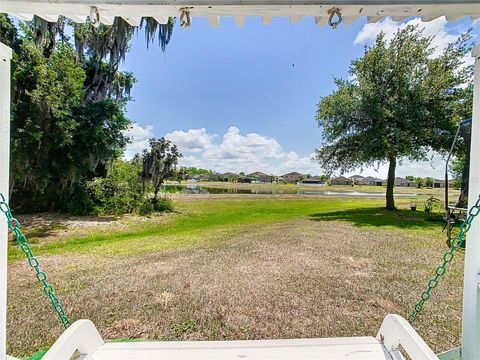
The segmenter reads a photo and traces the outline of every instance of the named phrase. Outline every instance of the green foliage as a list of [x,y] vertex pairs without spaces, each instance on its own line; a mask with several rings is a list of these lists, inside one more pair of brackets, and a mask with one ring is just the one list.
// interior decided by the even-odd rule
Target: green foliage
[[425,201],[424,212],[427,214],[432,214],[437,209],[440,207],[441,207],[441,200],[433,196],[431,196]]
[[434,187],[433,186],[433,178],[429,177],[426,177],[424,180],[425,187],[430,188]]
[[117,160],[113,164],[108,174],[104,177],[97,177],[84,183],[81,190],[83,192],[82,201],[73,202],[69,210],[74,213],[81,214],[88,214],[92,213],[100,215],[118,215],[137,211],[143,202],[142,188],[139,180],[141,169],[139,165],[132,162]]
[[[61,18],[58,23],[47,23],[36,17],[32,23],[18,23],[19,30],[7,16],[0,14],[0,41],[7,43],[15,50],[12,65],[13,84],[12,91],[12,202],[17,211],[67,210],[71,202],[76,203],[79,196],[83,198],[85,194],[80,185],[92,179],[106,174],[109,164],[121,155],[128,141],[123,132],[130,126],[130,122],[125,116],[125,103],[128,98],[124,96],[117,96],[127,84],[133,84],[132,74],[115,71],[106,83],[112,91],[104,93],[94,86],[90,72],[91,57],[79,57],[74,45],[70,42],[65,30],[66,20]],[[87,46],[84,51],[88,52],[91,48]],[[100,95],[91,97],[92,92]]]
[[171,336],[176,339],[182,338],[183,335],[196,331],[197,328],[196,323],[194,320],[189,319],[179,323],[172,324],[170,328]]
[[334,79],[337,89],[331,94],[321,99],[316,116],[318,123],[323,129],[324,146],[315,152],[323,168],[330,172],[338,170],[345,172],[354,170],[355,168],[389,163],[389,170],[387,188],[387,208],[394,209],[393,188],[397,159],[407,158],[411,160],[426,160],[428,153],[431,149],[443,151],[451,144],[455,129],[454,115],[458,112],[454,107],[464,104],[465,94],[471,81],[473,68],[463,63],[471,48],[470,32],[463,35],[454,43],[449,45],[439,56],[435,57],[432,45],[432,37],[425,37],[417,27],[407,26],[397,32],[391,41],[387,41],[383,33],[378,36],[373,46],[367,47],[362,57],[352,61],[349,73],[352,80]]
[[144,215],[148,215],[154,212],[155,211],[153,203],[150,199],[144,199],[140,204],[138,210],[139,215],[146,216]]
[[[183,167],[180,169],[184,169],[188,175],[195,175],[197,174],[202,175],[213,175],[214,173],[212,170],[200,168],[192,167]],[[245,175],[244,172],[243,175]],[[241,172],[240,175],[242,174]]]
[[[141,156],[142,170],[142,179],[144,190],[147,182],[151,182],[153,186],[154,197],[153,202],[158,201],[158,194],[162,185],[166,179],[173,178],[176,174],[176,167],[178,163],[178,159],[183,156],[178,152],[178,148],[168,140],[163,137],[159,139],[153,138],[149,140],[149,149],[145,149]],[[138,155],[137,158],[141,158]]]
[[168,197],[161,197],[157,199],[145,198],[140,176],[142,171],[141,165],[135,161],[128,161],[118,160],[113,163],[106,176],[102,177],[97,177],[91,180],[85,182],[77,188],[77,201],[71,203],[68,210],[72,213],[80,215],[90,214],[105,215],[119,215],[131,213],[137,213],[141,215],[146,215],[156,212],[171,212],[174,208],[173,203]]
[[[77,211],[80,203],[84,207],[80,212],[92,207],[111,213],[115,202],[105,199],[114,187],[111,178],[102,179],[111,163],[121,155],[128,141],[124,133],[131,123],[125,116],[125,104],[130,98],[130,90],[135,82],[133,74],[118,69],[129,49],[129,44],[135,29],[122,19],[117,17],[112,26],[100,25],[97,29],[90,23],[76,24],[60,16],[58,23],[49,23],[38,17],[34,17],[33,21],[15,23],[6,15],[0,14],[0,41],[12,47],[14,51],[12,66],[13,79],[12,98],[12,203],[19,211],[66,210],[73,206]],[[170,40],[174,23],[172,18],[166,25],[159,25],[151,18],[143,18],[141,27],[145,30],[147,44],[152,43],[158,34],[159,43],[163,51]],[[123,212],[130,207],[125,199],[117,199],[121,204],[118,211]]]
[[156,199],[152,199],[151,202],[153,206],[153,210],[157,212],[172,212],[174,209],[173,203],[171,199],[166,196],[163,196]]

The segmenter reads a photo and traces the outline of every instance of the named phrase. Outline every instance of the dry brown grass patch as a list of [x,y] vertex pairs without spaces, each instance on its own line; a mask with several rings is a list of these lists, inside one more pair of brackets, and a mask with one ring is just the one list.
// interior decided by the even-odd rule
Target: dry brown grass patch
[[[87,318],[93,320],[105,338],[182,339],[255,339],[375,335],[385,315],[394,311],[404,316],[407,309],[415,302],[443,251],[443,241],[410,231],[360,228],[345,222],[329,221],[314,221],[305,218],[272,224],[249,225],[249,231],[228,237],[223,242],[201,247],[180,248],[138,256],[104,257],[81,255],[48,256],[42,259],[72,319]],[[62,332],[39,289],[33,285],[32,274],[23,262],[10,264],[8,331],[10,353],[23,356],[51,343]],[[461,280],[462,257],[458,256],[453,264],[452,270],[437,288],[416,325],[423,337],[437,352],[458,345],[460,330]]]

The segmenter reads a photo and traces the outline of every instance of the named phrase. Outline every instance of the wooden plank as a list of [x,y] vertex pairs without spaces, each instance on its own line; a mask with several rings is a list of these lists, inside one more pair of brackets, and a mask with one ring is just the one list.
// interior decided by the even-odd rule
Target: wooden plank
[[108,359],[123,360],[129,359],[144,360],[160,359],[165,360],[189,360],[234,359],[263,360],[267,359],[286,360],[296,359],[309,360],[325,359],[332,360],[342,359],[361,360],[382,360],[390,359],[379,341],[372,337],[360,337],[356,338],[314,339],[274,340],[240,341],[214,341],[210,342],[192,341],[114,343],[107,343],[99,348],[92,356],[92,360],[104,360]]
[[314,16],[315,24],[317,26],[325,25],[328,21],[329,17],[327,16]]
[[346,17],[342,17],[342,23],[347,24],[351,24],[358,19],[358,16],[348,16]]
[[301,18],[301,16],[289,16],[289,22],[292,23],[298,23]]
[[422,23],[423,22],[429,22],[434,20],[438,18],[440,16],[438,15],[430,15],[428,16],[421,16]]
[[37,13],[36,15],[41,18],[48,22],[57,22],[59,17],[59,15],[52,15],[40,13],[40,14]]
[[165,16],[153,16],[153,18],[160,24],[165,25],[169,22],[168,21],[169,18]]
[[209,16],[208,19],[209,24],[213,27],[218,27],[220,24],[220,18],[217,16]]
[[136,17],[123,17],[123,18],[129,25],[134,26],[139,26],[141,22],[142,17],[138,17],[134,16]]
[[244,24],[244,16],[236,16],[235,19],[235,24],[238,26],[243,26]]
[[380,21],[386,17],[382,15],[383,16],[367,16],[367,22],[370,23],[375,23]]
[[21,20],[25,21],[29,21],[33,20],[34,14],[32,13],[25,14],[21,13],[18,13],[14,15]]
[[[193,6],[195,16],[301,16],[315,16],[322,17],[327,16],[328,9],[336,5],[341,9],[342,17],[346,18],[352,16],[368,16],[371,21],[377,21],[385,16],[443,16],[460,17],[480,14],[480,1],[476,2],[437,1],[420,4],[412,0],[400,2],[359,0],[350,2],[344,0],[340,6],[338,0],[327,1],[319,0],[304,1],[288,0],[258,0],[247,3],[236,0],[161,0],[107,0],[97,0],[95,3],[101,11],[101,16],[110,17],[127,17],[160,16],[168,17],[173,16],[179,16],[179,9],[183,6]],[[0,12],[25,14],[36,13],[59,15],[74,14],[80,16],[89,16],[91,2],[86,0],[72,0],[68,2],[41,0],[0,0]]]
[[70,15],[65,15],[73,21],[77,23],[85,23],[86,19],[87,21],[87,16]]
[[105,25],[113,25],[115,18],[114,16],[107,16],[100,14],[100,22]]
[[[463,304],[462,359],[480,359],[480,291],[479,287],[480,241],[469,241],[465,253]],[[472,50],[472,55],[475,60],[473,105],[471,134],[470,167],[468,209],[473,207],[480,195],[480,45],[476,45]],[[473,221],[468,234],[468,239],[480,239],[480,221]]]
[[[11,71],[11,66],[12,50],[7,46],[0,42],[0,165],[0,191],[4,196],[7,203],[9,199],[9,183],[10,173],[9,169],[10,161],[10,111]],[[7,341],[6,337],[7,307],[7,276],[8,231],[8,227],[6,219],[3,213],[0,213],[1,216],[0,221],[0,359],[6,358],[6,347]]]

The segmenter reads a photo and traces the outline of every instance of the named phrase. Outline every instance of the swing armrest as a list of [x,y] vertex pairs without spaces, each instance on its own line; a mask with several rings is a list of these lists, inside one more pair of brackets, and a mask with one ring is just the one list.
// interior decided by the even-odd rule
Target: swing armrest
[[394,359],[403,359],[400,350],[400,346],[412,359],[435,360],[439,359],[415,330],[403,317],[395,314],[390,314],[385,317],[376,338],[381,341],[388,352],[392,355]]
[[43,357],[42,360],[70,360],[77,350],[81,355],[80,359],[88,360],[98,348],[104,344],[104,341],[93,323],[89,320],[78,320],[69,327],[63,333]]

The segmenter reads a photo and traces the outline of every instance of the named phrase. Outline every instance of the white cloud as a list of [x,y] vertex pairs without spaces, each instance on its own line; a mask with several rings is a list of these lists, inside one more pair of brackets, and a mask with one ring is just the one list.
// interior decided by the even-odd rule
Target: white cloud
[[395,21],[389,17],[377,23],[365,24],[357,35],[354,41],[354,45],[368,45],[373,43],[377,35],[383,31],[388,41],[392,39],[397,31],[406,27],[409,25],[418,25],[420,29],[423,29],[423,34],[426,36],[435,36],[432,42],[432,47],[436,48],[434,56],[439,55],[449,43],[453,42],[457,39],[461,32],[454,32],[446,27],[448,23],[445,17],[440,17],[429,22],[424,22],[419,18],[415,18],[403,23]]
[[247,173],[258,171],[279,175],[292,171],[297,171],[314,174],[323,173],[317,161],[312,160],[313,154],[303,156],[294,151],[286,152],[274,138],[255,133],[251,133],[243,135],[238,127],[231,126],[221,138],[221,142],[214,140],[220,137],[214,134],[210,134],[204,129],[191,129],[187,131],[175,131],[165,136],[177,145],[184,156],[180,161],[181,165],[207,168],[221,172],[238,172],[243,171]]
[[[281,175],[293,171],[315,175],[319,175],[324,173],[317,161],[313,160],[315,153],[302,155],[294,151],[285,151],[275,138],[256,133],[251,133],[243,135],[238,127],[231,126],[222,137],[210,133],[204,128],[185,131],[176,130],[164,136],[178,146],[183,156],[179,163],[183,166],[190,166],[206,168],[221,172],[241,172],[250,173],[256,171],[260,171],[270,174]],[[439,154],[431,153],[427,162],[412,162],[405,159],[397,165],[397,176],[415,175],[415,176],[443,178],[444,166],[444,160]],[[148,147],[148,139],[154,137],[152,126],[148,125],[143,127],[135,122],[131,129],[126,131],[126,135],[132,138],[132,143],[127,147],[126,158],[131,159],[135,153],[141,152],[144,148]],[[385,164],[377,168],[372,167],[356,170],[345,175],[361,174],[365,176],[374,176],[382,178],[386,178],[389,165]]]
[[125,156],[127,159],[131,159],[136,153],[140,153],[144,149],[148,147],[148,140],[154,137],[153,130],[153,126],[149,125],[143,127],[137,123],[133,123],[131,128],[124,132],[125,135],[131,139],[131,143],[127,145]]
[[209,135],[204,127],[200,129],[191,129],[186,132],[182,131],[175,131],[171,133],[167,134],[166,138],[176,144],[180,148],[184,151],[189,152],[201,152],[206,149],[211,147],[215,135]]

